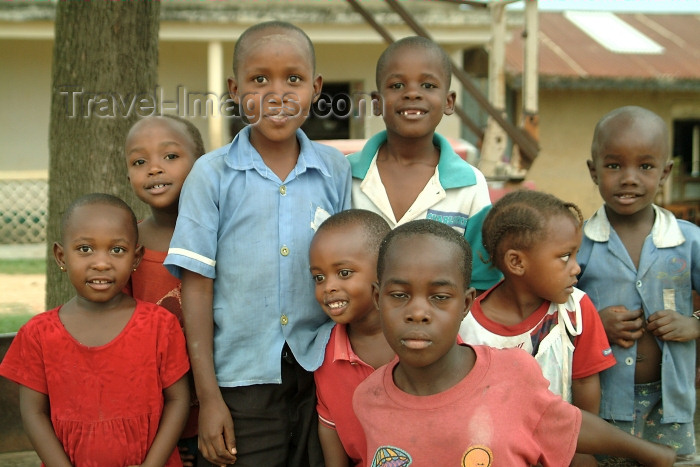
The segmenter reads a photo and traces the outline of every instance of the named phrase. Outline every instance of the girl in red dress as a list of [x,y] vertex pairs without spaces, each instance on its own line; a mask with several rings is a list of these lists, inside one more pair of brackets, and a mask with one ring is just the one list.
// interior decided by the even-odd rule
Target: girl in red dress
[[110,194],[91,194],[78,199],[66,211],[61,221],[62,241],[54,244],[54,257],[61,270],[66,272],[77,294],[64,305],[36,316],[19,330],[0,367],[0,374],[20,384],[20,408],[25,430],[43,463],[52,466],[101,467],[148,466],[182,466],[176,447],[189,411],[189,393],[186,375],[189,368],[183,333],[176,318],[164,308],[134,299],[122,292],[133,269],[137,267],[142,256],[134,214],[126,203]]

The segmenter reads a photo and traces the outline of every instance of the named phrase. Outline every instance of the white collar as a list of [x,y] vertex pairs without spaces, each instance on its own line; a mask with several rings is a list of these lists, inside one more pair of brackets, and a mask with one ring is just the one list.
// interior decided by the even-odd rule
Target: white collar
[[[657,248],[668,248],[678,246],[685,242],[685,238],[680,229],[675,217],[671,212],[656,205],[652,204],[655,214],[655,220],[651,230],[652,240],[654,244]],[[607,242],[610,236],[611,226],[606,214],[604,205],[587,221],[584,226],[584,234],[590,239],[597,242]]]

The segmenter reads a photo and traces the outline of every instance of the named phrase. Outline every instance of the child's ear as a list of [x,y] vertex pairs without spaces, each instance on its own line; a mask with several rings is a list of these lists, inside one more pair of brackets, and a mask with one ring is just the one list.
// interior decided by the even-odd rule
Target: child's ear
[[513,275],[520,276],[524,275],[525,271],[525,257],[523,251],[514,249],[510,249],[505,252],[504,257],[504,273],[508,273]]
[[314,93],[313,101],[311,102],[315,103],[319,98],[321,94],[322,86],[323,82],[322,75],[318,74],[314,79],[313,85]]
[[588,160],[586,161],[589,172],[589,173],[594,184],[598,185],[597,173],[595,165],[595,162],[592,160]]
[[58,242],[54,242],[53,247],[53,251],[54,259],[56,263],[63,272],[65,269],[65,263],[63,246]]
[[662,175],[660,179],[659,186],[662,186],[666,181],[672,170],[673,166],[673,162],[674,161],[670,160],[666,162]]
[[379,310],[379,293],[380,287],[378,282],[373,282],[372,287],[372,296],[374,304],[376,309]]
[[466,290],[465,295],[465,305],[464,309],[462,313],[462,320],[467,316],[476,297],[476,292],[475,288],[471,287]]
[[135,252],[134,261],[132,265],[132,270],[136,270],[142,259],[144,254],[144,249],[143,245],[137,245]]
[[371,94],[371,107],[372,115],[377,116],[381,116],[383,113],[383,108],[381,94],[377,91],[372,91]]
[[445,107],[444,114],[447,115],[451,115],[454,113],[456,100],[456,92],[454,91],[449,91],[447,94],[446,106]]
[[240,100],[237,93],[237,80],[233,77],[229,77],[227,81],[228,85],[229,94],[235,104],[239,104],[240,106]]

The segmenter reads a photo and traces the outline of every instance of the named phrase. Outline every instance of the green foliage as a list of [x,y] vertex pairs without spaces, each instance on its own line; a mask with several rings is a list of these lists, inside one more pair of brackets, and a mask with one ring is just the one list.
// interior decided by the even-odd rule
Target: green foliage
[[36,314],[31,311],[30,306],[14,303],[16,304],[0,304],[0,333],[11,333],[15,332],[24,324]]
[[0,259],[0,274],[45,274],[46,270],[46,259]]

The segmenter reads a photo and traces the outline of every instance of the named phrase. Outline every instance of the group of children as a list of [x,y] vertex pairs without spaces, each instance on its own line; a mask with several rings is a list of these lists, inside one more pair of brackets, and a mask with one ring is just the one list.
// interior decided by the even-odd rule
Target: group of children
[[455,109],[449,59],[434,42],[415,36],[391,44],[378,60],[376,98],[387,129],[346,159],[336,150],[308,140],[300,128],[323,84],[315,69],[314,46],[302,30],[284,21],[251,26],[236,42],[229,92],[251,123],[229,144],[206,154],[195,126],[177,117],[152,117],[135,123],[125,141],[129,180],[137,196],[151,207],[151,215],[138,224],[128,206],[112,195],[94,194],[81,197],[66,209],[53,255],[76,289],[76,296],[62,306],[33,318],[19,331],[0,367],[0,374],[19,383],[22,418],[30,440],[46,466],[175,466],[183,465],[293,466],[551,466],[626,465],[671,466],[677,456],[694,454],[695,342],[700,334],[700,315],[692,313],[692,293],[700,283],[700,230],[653,204],[655,194],[670,173],[665,125],[655,114],[637,107],[621,108],[605,116],[595,129],[589,170],[605,204],[585,223],[578,207],[537,191],[514,191],[491,206],[483,174],[460,159],[434,128]]

